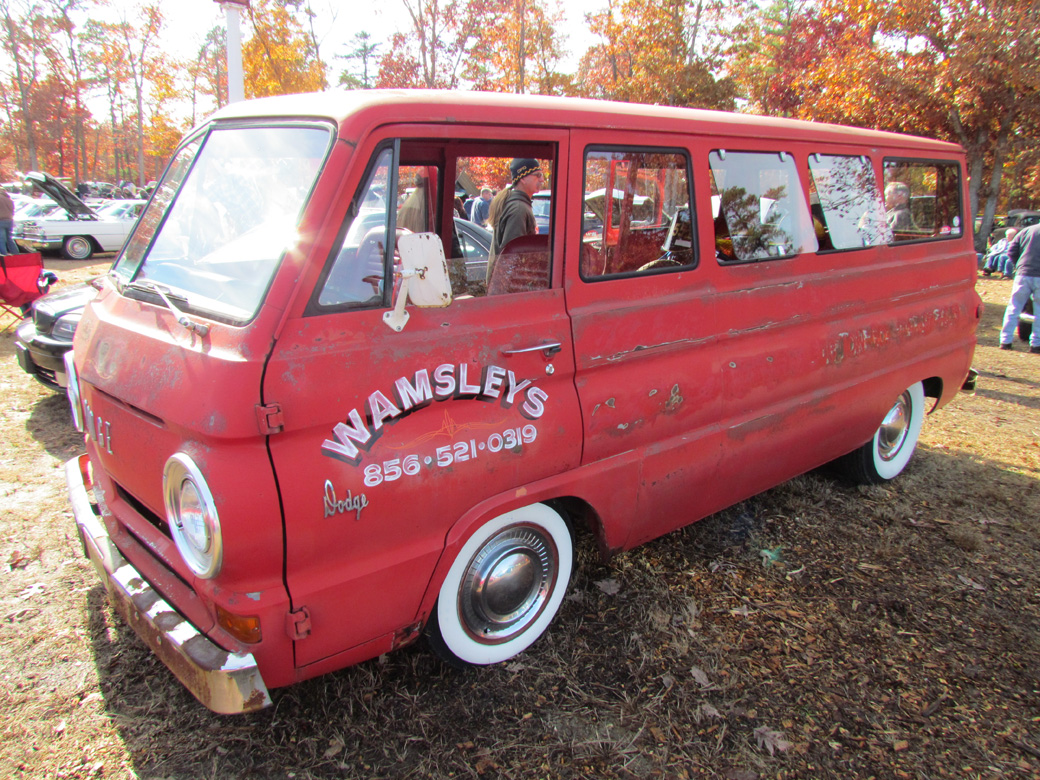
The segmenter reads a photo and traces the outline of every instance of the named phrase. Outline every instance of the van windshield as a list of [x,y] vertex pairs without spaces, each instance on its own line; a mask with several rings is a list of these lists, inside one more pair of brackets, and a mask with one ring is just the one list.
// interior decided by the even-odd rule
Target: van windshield
[[299,218],[333,138],[329,127],[311,126],[220,127],[185,144],[178,152],[159,185],[152,200],[112,271],[122,283],[151,281],[184,301],[181,307],[239,324],[253,318],[285,251],[296,241]]

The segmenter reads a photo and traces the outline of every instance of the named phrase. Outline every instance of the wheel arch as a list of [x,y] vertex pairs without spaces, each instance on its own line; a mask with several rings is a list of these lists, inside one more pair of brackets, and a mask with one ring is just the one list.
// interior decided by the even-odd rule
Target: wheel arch
[[588,500],[575,495],[557,493],[547,487],[542,491],[532,490],[530,486],[486,499],[469,510],[446,533],[444,546],[428,582],[414,621],[424,625],[428,622],[439,592],[458,553],[472,535],[489,521],[503,514],[529,505],[541,503],[546,504],[561,516],[570,529],[576,556],[580,547],[591,543],[593,537],[599,553],[606,560],[612,553],[608,543],[606,530],[599,514]]
[[933,400],[926,410],[926,414],[930,414],[938,408],[939,403],[942,398],[944,385],[942,377],[937,376],[933,376],[922,380],[925,397]]

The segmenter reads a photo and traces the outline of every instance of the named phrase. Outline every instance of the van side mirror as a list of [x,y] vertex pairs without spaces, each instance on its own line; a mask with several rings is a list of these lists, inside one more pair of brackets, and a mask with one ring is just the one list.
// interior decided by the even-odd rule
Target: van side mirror
[[401,261],[401,284],[394,309],[383,314],[384,323],[397,332],[402,331],[411,316],[405,309],[408,300],[418,307],[443,308],[452,303],[452,294],[447,265],[440,236],[433,233],[413,233],[399,236],[398,249]]

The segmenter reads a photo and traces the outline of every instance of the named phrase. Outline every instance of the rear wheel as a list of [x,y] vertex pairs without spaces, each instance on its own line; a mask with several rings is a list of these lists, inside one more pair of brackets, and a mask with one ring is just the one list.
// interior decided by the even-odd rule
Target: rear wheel
[[909,462],[916,448],[924,417],[924,391],[922,383],[918,382],[910,387],[899,396],[870,441],[837,461],[843,472],[850,480],[863,484],[877,484],[893,479],[901,473]]
[[76,260],[87,260],[91,258],[94,251],[94,247],[90,238],[85,236],[68,236],[63,243],[63,254],[67,259]]
[[427,631],[429,643],[438,656],[453,666],[486,665],[506,660],[523,651],[543,634],[559,609],[569,581],[573,563],[573,544],[568,526],[559,514],[544,504],[537,504],[512,511],[491,520],[474,533],[458,553],[441,588]]

